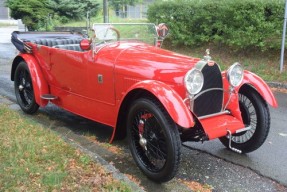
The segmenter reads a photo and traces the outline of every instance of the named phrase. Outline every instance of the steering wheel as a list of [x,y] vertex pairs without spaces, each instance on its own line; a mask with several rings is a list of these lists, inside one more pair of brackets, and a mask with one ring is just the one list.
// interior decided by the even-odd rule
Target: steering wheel
[[113,31],[117,34],[117,41],[121,40],[120,39],[120,34],[119,30],[115,28],[112,26],[110,26],[107,30],[111,29]]

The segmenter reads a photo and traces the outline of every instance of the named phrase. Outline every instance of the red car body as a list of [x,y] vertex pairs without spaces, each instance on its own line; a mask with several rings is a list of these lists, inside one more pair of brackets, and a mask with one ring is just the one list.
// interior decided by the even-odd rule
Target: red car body
[[[187,91],[184,85],[184,78],[187,72],[195,67],[202,59],[185,56],[150,45],[141,42],[119,41],[97,45],[91,49],[83,51],[68,50],[36,43],[31,40],[24,38],[22,33],[16,33],[18,40],[29,47],[29,51],[24,50],[13,60],[11,78],[15,80],[15,73],[20,62],[23,61],[27,64],[31,78],[35,101],[39,106],[44,107],[49,101],[71,112],[87,118],[113,127],[114,131],[111,142],[115,136],[126,132],[126,124],[127,114],[131,105],[136,99],[149,95],[157,99],[178,127],[179,133],[188,135],[182,137],[182,141],[201,141],[225,137],[230,133],[235,135],[237,131],[246,127],[242,119],[241,109],[239,105],[239,93],[242,88],[253,90],[259,94],[261,98],[272,106],[277,108],[277,103],[270,89],[264,81],[256,75],[248,71],[244,71],[243,81],[231,90],[226,71],[220,72],[222,81],[223,95],[222,101],[219,105],[227,111],[217,111],[215,115],[199,112],[202,116],[191,110]],[[199,123],[203,132],[198,140],[199,136],[191,131]],[[210,99],[212,104],[213,97],[209,95],[200,102],[206,104]],[[212,61],[206,60],[206,67],[212,67],[217,64]],[[70,37],[82,39],[78,34]],[[47,99],[44,95],[51,95],[53,99]],[[63,35],[64,39],[71,36]],[[42,38],[32,34],[32,37]],[[213,72],[204,78],[212,76]],[[165,177],[162,181],[170,180]],[[205,79],[205,83],[209,81]]]

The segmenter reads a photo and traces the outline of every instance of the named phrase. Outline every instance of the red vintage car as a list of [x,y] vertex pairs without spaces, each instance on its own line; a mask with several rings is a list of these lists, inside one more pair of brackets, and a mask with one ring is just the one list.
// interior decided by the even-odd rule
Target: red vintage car
[[265,142],[270,126],[270,116],[268,106],[277,107],[277,102],[268,86],[260,77],[243,69],[239,63],[235,63],[226,71],[221,71],[220,66],[212,60],[207,51],[203,59],[185,56],[159,48],[168,31],[166,25],[142,24],[115,24],[94,24],[89,39],[80,34],[64,32],[12,32],[12,41],[20,52],[13,61],[10,80],[14,81],[16,98],[21,108],[25,113],[32,114],[36,112],[39,107],[45,107],[49,101],[66,110],[87,118],[113,127],[113,134],[110,141],[116,138],[128,138],[130,150],[137,165],[147,177],[157,182],[164,182],[173,178],[177,171],[180,160],[182,142],[188,141],[203,142],[218,138],[228,148],[239,153],[248,153],[257,149]]

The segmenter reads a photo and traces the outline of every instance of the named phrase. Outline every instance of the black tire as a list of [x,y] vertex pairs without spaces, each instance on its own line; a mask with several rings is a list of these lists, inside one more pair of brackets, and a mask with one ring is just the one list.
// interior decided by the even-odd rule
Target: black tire
[[[159,102],[155,101],[156,100],[142,98],[135,101],[129,111],[127,126],[127,131],[129,144],[132,155],[136,163],[141,170],[147,177],[156,182],[165,182],[171,180],[177,172],[180,160],[181,150],[181,143],[178,130],[176,125],[169,115]],[[145,145],[140,145],[140,121],[145,122],[141,132],[143,137],[146,141]]]
[[[245,87],[239,91],[239,104],[243,121],[246,126],[252,125],[250,130],[232,135],[232,141],[231,143],[232,147],[239,149],[244,153],[252,152],[257,149],[263,144],[267,137],[269,132],[270,126],[270,116],[269,109],[266,102],[254,89]],[[219,140],[228,148],[229,141],[227,137],[223,137]]]
[[21,61],[18,65],[15,72],[14,81],[14,86],[16,98],[18,103],[20,107],[25,113],[29,114],[33,114],[38,111],[39,106],[36,102],[33,88],[31,76],[27,65],[24,61]]

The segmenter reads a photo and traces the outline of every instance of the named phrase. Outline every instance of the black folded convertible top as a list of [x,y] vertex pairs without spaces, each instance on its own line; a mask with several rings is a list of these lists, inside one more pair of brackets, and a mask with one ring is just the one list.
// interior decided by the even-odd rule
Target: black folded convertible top
[[25,32],[13,31],[11,35],[11,41],[17,49],[21,52],[27,52],[27,44],[26,46],[25,42],[34,42],[38,40],[39,39],[49,39],[53,40],[70,39],[81,39],[83,38],[82,34],[69,32]]

